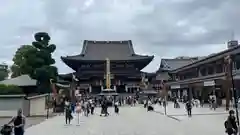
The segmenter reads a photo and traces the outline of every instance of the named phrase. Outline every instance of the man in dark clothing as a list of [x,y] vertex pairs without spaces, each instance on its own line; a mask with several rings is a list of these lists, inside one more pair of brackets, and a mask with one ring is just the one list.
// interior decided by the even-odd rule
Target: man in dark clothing
[[25,120],[25,116],[23,116],[22,111],[22,109],[19,109],[17,115],[18,116],[13,117],[9,123],[7,124],[9,124],[13,123],[14,125],[14,134],[17,135],[23,135],[24,133]]
[[106,116],[110,115],[109,114],[107,110],[108,108],[108,104],[107,100],[103,100],[105,101],[102,101],[101,108],[101,112],[100,116],[102,116],[104,114]]
[[192,115],[192,106],[191,101],[188,101],[186,104],[186,108],[188,116],[191,117]]
[[109,101],[107,99],[104,104],[104,112],[105,116],[108,116],[109,115],[108,110]]
[[238,131],[238,127],[236,123],[236,119],[234,115],[234,111],[232,110],[230,110],[229,113],[229,115],[227,119],[224,124],[226,129],[226,133],[229,135],[237,135]]
[[104,101],[102,101],[101,106],[101,112],[100,116],[102,116],[104,114],[105,104],[104,106]]
[[175,97],[173,98],[174,104],[174,108],[177,108],[177,98]]
[[66,124],[70,124],[71,121],[73,117],[72,116],[72,110],[70,105],[71,104],[65,106],[65,120]]
[[95,104],[94,103],[90,103],[91,109],[91,114],[93,115],[94,114]]

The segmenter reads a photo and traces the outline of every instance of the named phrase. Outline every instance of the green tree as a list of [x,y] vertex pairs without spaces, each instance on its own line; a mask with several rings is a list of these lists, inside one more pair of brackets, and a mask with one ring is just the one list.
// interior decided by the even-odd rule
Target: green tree
[[14,59],[13,57],[14,64],[11,68],[13,73],[13,76],[18,76],[24,74],[28,74],[33,78],[37,80],[37,84],[39,87],[39,92],[41,93],[45,93],[50,91],[50,79],[56,80],[58,73],[57,68],[52,64],[55,64],[55,60],[52,57],[52,53],[55,51],[56,47],[54,44],[49,44],[51,38],[48,34],[48,33],[43,32],[39,32],[34,35],[35,42],[32,42],[32,45],[24,45],[19,48],[15,54]]
[[0,64],[0,81],[1,81],[7,78],[9,73],[8,66],[9,65],[2,63],[4,64]]
[[11,67],[12,74],[11,76],[12,78],[25,74],[33,75],[34,71],[34,69],[31,64],[28,63],[28,61],[34,61],[35,57],[35,53],[37,52],[37,49],[34,47],[30,45],[23,45],[19,48],[18,48],[13,58],[13,60],[14,64]]

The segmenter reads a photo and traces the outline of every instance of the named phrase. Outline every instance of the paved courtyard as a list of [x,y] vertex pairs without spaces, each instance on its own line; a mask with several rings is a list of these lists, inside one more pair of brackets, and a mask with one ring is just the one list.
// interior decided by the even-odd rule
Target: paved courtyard
[[126,107],[120,108],[120,115],[115,115],[112,108],[109,109],[110,113],[111,113],[109,117],[101,117],[98,115],[100,111],[98,108],[95,116],[86,117],[82,116],[80,121],[80,125],[77,125],[77,120],[76,115],[71,125],[65,125],[64,120],[64,116],[57,116],[43,122],[37,125],[31,127],[26,130],[26,135],[44,135],[48,134],[55,135],[161,135],[159,134],[166,135],[224,135],[224,128],[223,123],[227,116],[227,114],[211,115],[196,115],[191,118],[185,117],[185,119],[180,121],[161,114],[156,112],[148,112],[141,106],[135,107]]
[[[180,104],[180,108],[176,108],[172,107],[174,106],[172,102],[169,102],[167,107],[166,108],[166,112],[167,116],[172,117],[170,118],[175,118],[177,120],[182,121],[188,119],[187,113],[185,108],[185,104],[181,103]],[[203,107],[193,107],[192,111],[192,115],[196,116],[201,115],[207,115],[205,116],[212,115],[221,115],[223,116],[228,114],[224,107],[216,108],[216,110],[212,110],[206,105]],[[160,113],[161,114],[165,114],[165,108],[163,106],[155,105],[154,107],[156,112]]]

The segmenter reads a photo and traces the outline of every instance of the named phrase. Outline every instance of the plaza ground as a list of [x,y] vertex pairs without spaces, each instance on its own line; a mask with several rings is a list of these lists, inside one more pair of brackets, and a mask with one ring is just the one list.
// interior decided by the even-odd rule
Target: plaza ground
[[[109,108],[110,113],[110,117],[100,117],[99,115],[100,109],[97,109],[95,115],[88,117],[81,116],[80,125],[77,124],[77,119],[75,115],[71,125],[65,125],[64,116],[57,116],[43,122],[37,125],[31,127],[26,130],[26,135],[44,135],[48,134],[55,135],[109,135],[157,135],[161,134],[166,135],[225,135],[224,130],[225,130],[223,124],[227,116],[228,115],[224,113],[220,114],[202,115],[193,115],[192,119],[185,116],[174,116],[178,118],[184,117],[184,119],[178,120],[174,119],[170,117],[157,112],[147,112],[142,106],[135,107],[124,107],[120,108],[120,115],[113,114],[113,108]],[[185,108],[179,108],[183,110]]]
[[[184,121],[182,120],[188,119],[187,113],[185,108],[185,104],[181,103],[178,104],[180,104],[180,108],[174,108],[174,106],[172,102],[169,102],[167,107],[166,108],[166,114],[167,116],[177,120],[180,121]],[[210,109],[208,105],[204,105],[204,107],[193,107],[192,111],[192,115],[196,116],[201,115],[206,115],[204,116],[213,115],[227,115],[228,113],[228,111],[226,111],[225,107],[221,106],[223,107],[216,108],[216,110],[214,110]],[[155,105],[154,107],[156,112],[161,114],[165,114],[165,108],[163,106]],[[229,108],[232,109],[234,108]]]

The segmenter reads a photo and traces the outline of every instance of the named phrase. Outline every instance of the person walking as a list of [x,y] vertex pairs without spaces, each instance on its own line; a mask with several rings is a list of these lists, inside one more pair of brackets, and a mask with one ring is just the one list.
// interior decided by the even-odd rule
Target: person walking
[[93,115],[94,114],[95,104],[94,102],[90,102],[91,110],[91,114]]
[[188,116],[191,117],[192,115],[192,102],[190,101],[189,100],[186,104],[186,108]]
[[148,107],[147,106],[147,101],[145,100],[143,100],[144,108]]
[[177,98],[175,96],[173,99],[174,104],[174,108],[177,108]]
[[9,123],[8,124],[8,125],[12,123],[13,123],[14,127],[14,134],[17,135],[24,135],[24,127],[26,122],[26,118],[25,117],[22,113],[22,109],[19,109],[17,113],[17,116],[13,117]]
[[73,117],[72,115],[72,111],[71,106],[68,100],[67,102],[66,100],[65,105],[65,122],[66,124],[70,124]]
[[225,129],[226,129],[226,133],[229,135],[237,135],[238,131],[238,128],[235,116],[234,117],[234,112],[235,111],[231,110],[229,111],[229,115],[227,119],[224,123]]
[[89,109],[89,105],[88,101],[85,101],[84,104],[84,114],[87,118],[89,113],[90,112]]
[[108,116],[109,115],[108,110],[109,101],[107,99],[104,103],[104,112],[105,116]]
[[119,102],[117,100],[114,104],[114,110],[116,114],[119,114],[119,108],[118,105],[119,107]]
[[100,115],[101,117],[104,113],[104,101],[101,101],[101,111]]
[[71,110],[74,114],[75,112],[76,102],[71,102]]
[[81,105],[80,102],[76,104],[76,108],[77,118],[77,122],[79,125],[80,121],[80,114],[82,111]]
[[87,111],[86,109],[87,113],[87,115],[88,117],[91,110],[91,104],[88,100],[87,105]]

